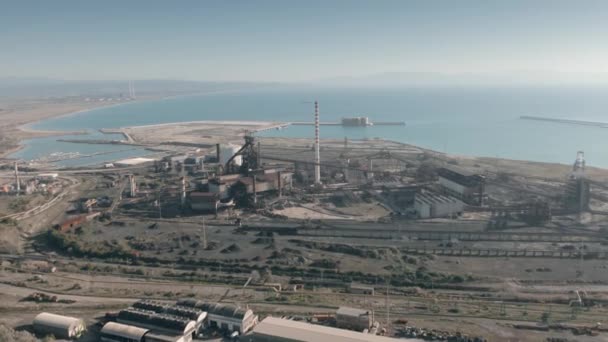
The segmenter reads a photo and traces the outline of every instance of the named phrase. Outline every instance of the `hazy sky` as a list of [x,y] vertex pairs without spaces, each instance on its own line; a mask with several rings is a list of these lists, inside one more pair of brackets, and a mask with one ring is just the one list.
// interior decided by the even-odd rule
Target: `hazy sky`
[[330,0],[224,1],[158,1],[154,0],[128,1],[0,0],[0,77],[45,77],[69,79],[136,79],[149,78],[203,80],[248,80],[297,81],[398,71],[455,72],[501,72],[517,70],[546,70],[566,72],[608,72],[608,1],[546,0],[504,0],[334,1]]

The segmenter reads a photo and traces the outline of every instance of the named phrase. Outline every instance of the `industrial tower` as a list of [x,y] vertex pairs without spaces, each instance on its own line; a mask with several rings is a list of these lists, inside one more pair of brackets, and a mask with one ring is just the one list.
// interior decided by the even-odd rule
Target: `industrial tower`
[[21,191],[20,180],[18,166],[18,162],[15,162],[14,167],[15,180],[16,188],[16,194],[18,197]]
[[315,110],[315,184],[321,184],[320,165],[320,145],[319,128],[320,124],[319,119],[319,111],[318,102],[316,101],[314,102]]
[[129,83],[129,98],[131,99],[135,99],[136,97],[135,89],[133,81],[130,80]]

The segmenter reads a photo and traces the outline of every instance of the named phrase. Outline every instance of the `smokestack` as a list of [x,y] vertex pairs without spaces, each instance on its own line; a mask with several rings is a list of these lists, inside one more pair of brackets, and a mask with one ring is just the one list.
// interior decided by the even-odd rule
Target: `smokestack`
[[252,177],[253,199],[254,204],[257,204],[257,199],[256,178],[256,174],[254,173]]
[[130,174],[129,177],[130,193],[130,197],[136,197],[137,193],[137,189],[135,177],[133,174]]
[[316,100],[314,104],[315,108],[315,184],[321,184],[320,175],[320,148],[319,127],[320,126],[319,119],[319,110],[318,103]]
[[181,198],[181,206],[184,207],[185,207],[186,203],[186,177],[182,177],[182,181]]
[[277,183],[278,189],[279,198],[280,197],[282,197],[282,176],[281,171],[278,171],[277,174],[277,179],[278,185]]
[[257,143],[256,164],[256,168],[260,168],[261,166],[261,144],[259,140],[258,139]]
[[20,180],[18,166],[18,162],[15,162],[15,166],[14,164],[15,170],[14,169],[15,175],[15,180],[16,186],[17,196],[19,196],[21,188],[20,187]]

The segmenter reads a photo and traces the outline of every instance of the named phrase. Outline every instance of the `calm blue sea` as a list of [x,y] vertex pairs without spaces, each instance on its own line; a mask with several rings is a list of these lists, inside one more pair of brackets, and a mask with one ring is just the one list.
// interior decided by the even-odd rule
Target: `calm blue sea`
[[[381,126],[362,128],[350,128],[326,126],[321,127],[321,138],[371,138],[378,137],[395,140],[454,154],[566,163],[572,163],[578,150],[584,150],[588,165],[608,167],[608,129],[604,128],[522,120],[519,116],[526,115],[608,122],[608,88],[592,87],[468,88],[342,89],[317,89],[298,87],[283,87],[167,99],[155,101],[130,103],[120,106],[110,107],[44,121],[30,126],[45,130],[89,130],[92,135],[77,138],[101,138],[98,129],[180,121],[215,120],[312,121],[312,100],[319,100],[322,121],[334,121],[346,116],[368,116],[373,121],[405,121],[407,126]],[[123,151],[125,146],[88,145],[55,142],[57,138],[31,139],[26,148],[13,155],[18,158],[30,159],[56,152],[74,151],[88,154],[100,151]],[[147,153],[141,149],[114,153],[62,163],[72,165],[93,164]],[[313,128],[309,126],[295,126],[284,130],[265,133],[274,136],[313,137]]]

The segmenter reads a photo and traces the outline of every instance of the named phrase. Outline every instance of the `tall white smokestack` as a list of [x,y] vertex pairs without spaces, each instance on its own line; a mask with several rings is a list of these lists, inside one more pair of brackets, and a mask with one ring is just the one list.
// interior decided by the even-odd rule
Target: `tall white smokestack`
[[135,177],[133,174],[130,174],[129,177],[130,193],[130,197],[136,197],[137,195],[137,187]]
[[15,180],[17,196],[19,196],[21,190],[20,185],[20,180],[18,166],[18,162],[15,162],[14,166]]
[[182,181],[181,198],[181,206],[184,207],[185,207],[186,203],[186,177],[182,177]]
[[321,184],[320,173],[320,145],[319,128],[320,124],[319,121],[319,110],[318,103],[316,100],[314,104],[315,106],[315,184]]

